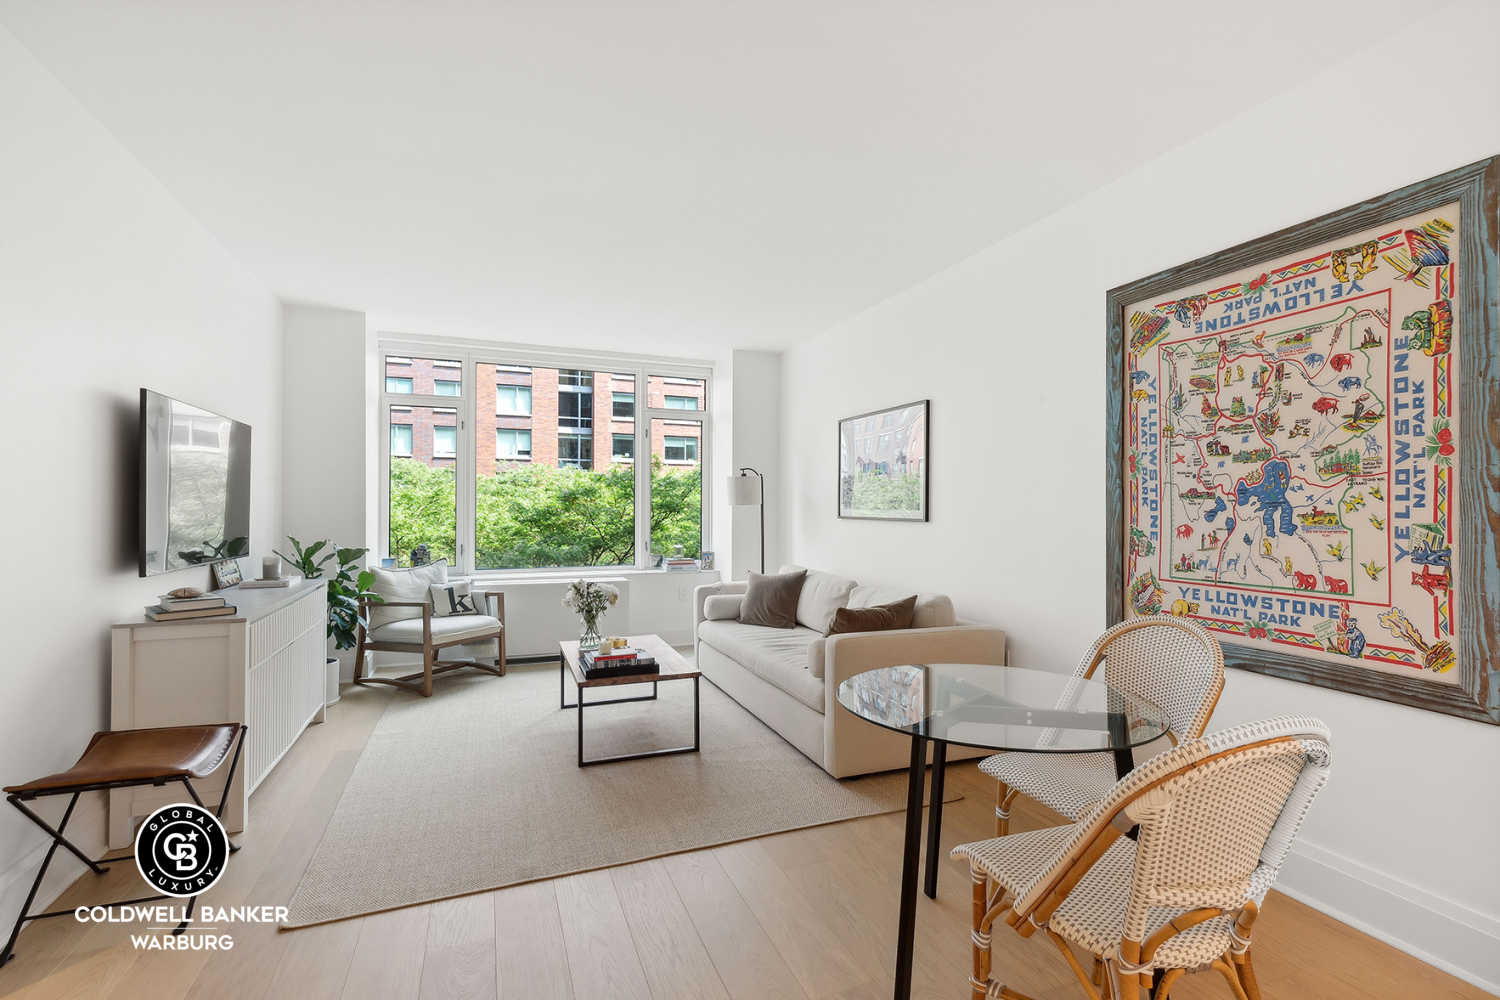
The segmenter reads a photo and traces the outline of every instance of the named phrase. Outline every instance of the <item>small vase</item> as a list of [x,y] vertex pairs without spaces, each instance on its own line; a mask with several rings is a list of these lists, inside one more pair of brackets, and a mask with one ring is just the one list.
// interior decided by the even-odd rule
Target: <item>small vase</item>
[[596,618],[583,617],[582,622],[579,643],[580,650],[596,650],[600,646],[601,638],[598,629],[598,623]]

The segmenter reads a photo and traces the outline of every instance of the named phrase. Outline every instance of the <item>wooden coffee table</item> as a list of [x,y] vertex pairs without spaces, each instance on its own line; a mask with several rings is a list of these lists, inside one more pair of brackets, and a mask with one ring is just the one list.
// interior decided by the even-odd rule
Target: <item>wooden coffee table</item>
[[[691,668],[674,649],[655,634],[626,637],[629,645],[650,655],[657,661],[659,673],[587,679],[582,668],[577,640],[560,641],[560,704],[563,709],[576,707],[578,712],[578,767],[607,763],[700,752],[699,695],[700,672]],[[585,760],[583,748],[584,736],[584,708],[610,704],[656,700],[658,682],[692,679],[694,691],[693,745]],[[652,695],[590,701],[586,703],[582,694],[583,689],[642,683],[651,683]],[[566,702],[566,686],[570,672],[576,688],[574,705]]]

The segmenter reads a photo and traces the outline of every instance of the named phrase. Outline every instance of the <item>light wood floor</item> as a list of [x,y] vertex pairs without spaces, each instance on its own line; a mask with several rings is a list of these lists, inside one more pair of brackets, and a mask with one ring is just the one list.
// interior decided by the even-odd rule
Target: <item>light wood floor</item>
[[[260,925],[233,925],[234,948],[227,953],[134,951],[125,925],[82,925],[67,917],[33,923],[19,939],[16,960],[0,970],[0,997],[23,998],[364,1000],[368,998],[503,998],[507,1000],[766,1000],[770,998],[875,1000],[891,996],[902,818],[893,814],[781,834],[717,848],[288,932]],[[236,839],[244,845],[207,901],[219,906],[286,903],[297,885],[383,706],[404,691],[348,688],[326,724],[311,728],[252,797],[253,826]],[[1266,1000],[1301,998],[1488,998],[1488,994],[1275,892],[1256,926],[1256,966]],[[966,1000],[970,959],[968,871],[950,862],[944,868],[937,902],[920,897],[914,995]],[[1009,985],[1044,1000],[1083,996],[1053,946],[996,927],[995,964]],[[945,846],[992,835],[993,784],[968,763],[949,768],[949,786],[966,797],[944,809]],[[129,898],[142,888],[128,862],[101,876],[84,876],[57,903],[58,907]],[[1217,975],[1184,979],[1173,997],[1230,997]],[[1058,818],[1034,805],[1012,821],[1018,831],[1051,824]]]

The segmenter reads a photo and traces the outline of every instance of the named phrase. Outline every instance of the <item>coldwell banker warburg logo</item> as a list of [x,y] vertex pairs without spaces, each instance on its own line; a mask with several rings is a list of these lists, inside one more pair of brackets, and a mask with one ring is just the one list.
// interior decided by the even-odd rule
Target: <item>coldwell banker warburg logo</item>
[[228,836],[217,817],[207,810],[194,805],[177,804],[163,807],[150,815],[139,827],[135,845],[135,860],[144,879],[159,893],[180,898],[197,896],[212,887],[222,875],[229,852]]

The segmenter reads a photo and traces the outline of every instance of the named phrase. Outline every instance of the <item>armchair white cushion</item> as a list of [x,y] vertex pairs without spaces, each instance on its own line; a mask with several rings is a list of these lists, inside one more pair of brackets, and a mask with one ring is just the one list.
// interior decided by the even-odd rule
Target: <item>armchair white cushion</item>
[[[446,584],[448,579],[448,565],[445,559],[427,566],[402,569],[373,568],[374,579],[369,589],[388,602],[431,602],[430,587],[436,584]],[[393,622],[415,618],[420,621],[422,614],[421,609],[408,607],[384,608],[378,605],[371,607],[370,626],[372,631]],[[421,641],[419,629],[417,643]]]
[[[431,618],[431,636],[434,644],[447,644],[470,638],[488,637],[503,626],[498,619],[489,615],[468,614]],[[372,629],[369,634],[372,641],[380,643],[412,643],[420,646],[423,642],[423,623],[421,617],[398,620]]]

